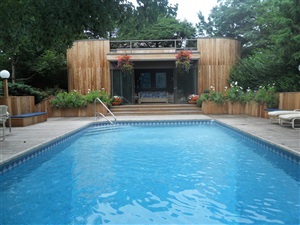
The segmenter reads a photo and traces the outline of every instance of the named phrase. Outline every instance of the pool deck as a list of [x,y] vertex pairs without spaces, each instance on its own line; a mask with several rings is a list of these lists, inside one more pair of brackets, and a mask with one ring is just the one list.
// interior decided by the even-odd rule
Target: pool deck
[[[274,144],[300,156],[300,130],[293,129],[289,126],[282,126],[278,124],[271,124],[269,120],[261,118],[239,115],[169,115],[158,116],[120,116],[116,119],[119,121],[150,121],[173,120],[197,120],[212,119],[231,126],[245,132]],[[93,117],[52,117],[46,122],[24,127],[13,127],[11,134],[7,135],[5,141],[0,143],[0,166],[13,160],[49,142],[96,121]],[[102,118],[100,121],[106,122]]]

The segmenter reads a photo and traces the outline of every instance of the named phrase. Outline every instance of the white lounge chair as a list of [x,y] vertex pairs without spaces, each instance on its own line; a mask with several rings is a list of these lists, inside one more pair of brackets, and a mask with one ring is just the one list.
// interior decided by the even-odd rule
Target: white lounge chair
[[268,112],[268,115],[271,123],[276,122],[276,123],[280,123],[279,118],[280,115],[291,114],[298,114],[300,111],[300,109],[296,109],[294,110],[278,110],[270,112]]
[[280,115],[279,117],[279,121],[280,125],[291,124],[293,129],[300,129],[300,124],[300,123],[298,123],[299,127],[299,128],[297,128],[295,127],[296,121],[299,121],[300,122],[300,112],[297,113],[299,114],[288,114]]
[[1,142],[5,140],[6,122],[8,119],[9,123],[9,133],[11,133],[11,122],[10,115],[8,111],[8,107],[5,105],[0,105],[0,123],[2,126],[2,130],[0,134],[2,138],[0,141],[1,141]]

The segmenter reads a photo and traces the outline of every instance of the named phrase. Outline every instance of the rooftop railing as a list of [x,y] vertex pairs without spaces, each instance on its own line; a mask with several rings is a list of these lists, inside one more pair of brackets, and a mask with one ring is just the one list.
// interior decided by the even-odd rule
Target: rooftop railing
[[116,41],[110,41],[110,50],[111,52],[115,52],[118,50],[130,50],[130,53],[131,52],[136,49],[176,49],[193,50],[197,50],[197,39],[168,39],[164,40],[136,40]]

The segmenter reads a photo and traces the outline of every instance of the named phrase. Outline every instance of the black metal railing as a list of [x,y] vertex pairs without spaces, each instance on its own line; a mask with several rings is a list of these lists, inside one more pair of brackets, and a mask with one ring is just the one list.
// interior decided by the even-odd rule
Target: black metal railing
[[118,50],[126,49],[131,51],[137,49],[163,49],[161,48],[168,49],[176,49],[193,50],[197,50],[197,39],[169,39],[165,40],[135,40],[115,41],[110,41],[110,50],[111,52],[115,52]]

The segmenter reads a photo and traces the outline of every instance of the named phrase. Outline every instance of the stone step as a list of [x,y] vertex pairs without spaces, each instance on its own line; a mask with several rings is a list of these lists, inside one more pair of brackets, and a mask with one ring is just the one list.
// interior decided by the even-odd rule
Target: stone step
[[113,113],[114,115],[118,116],[131,115],[129,116],[140,115],[173,115],[202,114],[202,112],[200,108],[193,104],[142,104],[138,105],[126,105],[114,106],[110,107],[110,109]]

